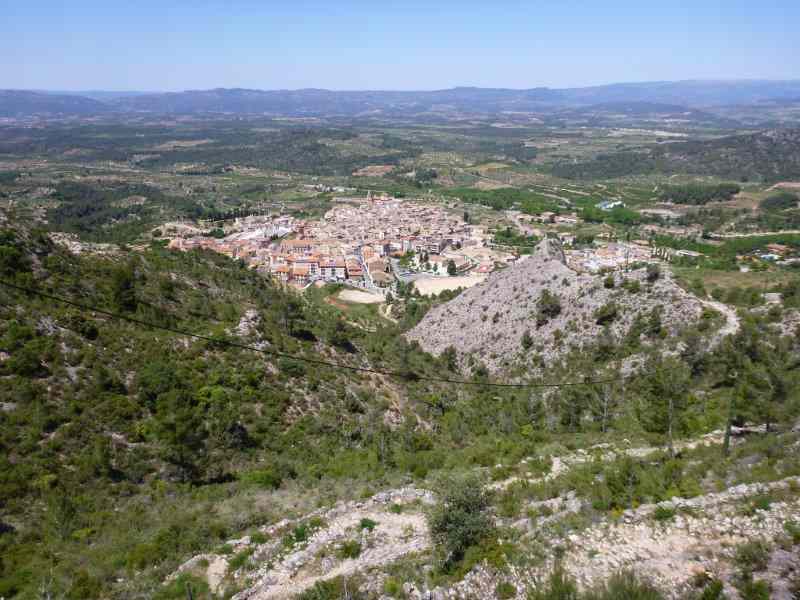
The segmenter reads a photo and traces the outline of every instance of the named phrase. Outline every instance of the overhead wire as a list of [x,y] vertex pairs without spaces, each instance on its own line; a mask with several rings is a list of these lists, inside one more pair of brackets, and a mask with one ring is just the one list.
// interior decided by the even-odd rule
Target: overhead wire
[[307,357],[284,352],[270,348],[265,348],[237,342],[229,339],[204,335],[165,325],[158,324],[135,317],[111,311],[95,306],[79,302],[60,296],[0,279],[2,286],[85,311],[99,314],[115,319],[145,327],[205,341],[214,344],[245,350],[320,366],[324,366],[338,369],[386,376],[411,381],[424,381],[443,384],[501,388],[554,388],[606,384],[624,380],[624,377],[619,377],[600,379],[585,379],[580,381],[566,382],[505,383],[445,378],[422,375],[412,371],[402,371],[362,367]]

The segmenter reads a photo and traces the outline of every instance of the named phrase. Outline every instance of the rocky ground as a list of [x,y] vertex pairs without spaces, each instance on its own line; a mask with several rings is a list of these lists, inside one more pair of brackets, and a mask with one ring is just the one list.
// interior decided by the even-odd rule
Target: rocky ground
[[[313,586],[318,580],[351,575],[373,568],[384,566],[406,555],[426,550],[430,545],[425,518],[421,509],[435,500],[432,492],[410,488],[404,488],[378,494],[366,501],[340,503],[328,510],[315,512],[297,520],[285,520],[261,530],[263,541],[250,536],[228,541],[229,554],[206,554],[193,557],[179,568],[172,577],[184,572],[202,573],[213,591],[221,593],[230,583],[244,590],[233,596],[234,600],[265,600],[275,598],[290,598]],[[238,567],[231,567],[235,555],[248,555],[245,563]],[[342,549],[348,544],[359,549],[345,554]],[[307,539],[298,534],[298,527],[305,527]]]
[[[695,581],[716,578],[723,582],[728,599],[738,599],[736,549],[745,542],[763,541],[769,549],[768,561],[753,574],[754,579],[770,582],[772,598],[793,600],[800,577],[800,539],[787,534],[787,524],[800,522],[800,477],[794,476],[765,483],[742,484],[691,498],[675,498],[595,519],[583,529],[559,528],[559,523],[588,509],[587,501],[570,490],[554,498],[529,502],[522,518],[496,520],[503,531],[516,531],[517,545],[522,556],[546,539],[544,560],[515,562],[499,572],[481,563],[456,583],[427,588],[424,571],[432,566],[431,544],[424,511],[436,501],[433,493],[413,487],[380,493],[367,500],[341,503],[294,520],[285,520],[260,530],[259,534],[229,541],[225,552],[197,556],[184,563],[169,579],[185,571],[205,577],[211,589],[220,594],[238,588],[233,600],[260,600],[296,597],[319,581],[343,576],[372,598],[390,598],[384,591],[389,569],[394,562],[410,558],[424,566],[415,580],[402,581],[401,598],[417,599],[496,598],[499,584],[516,591],[510,597],[525,598],[528,590],[541,584],[554,566],[555,549],[559,548],[560,562],[582,587],[589,587],[622,570],[634,570],[661,588],[671,598],[683,598]],[[642,458],[664,449],[652,447],[614,447],[606,444],[554,458],[545,479],[558,478],[589,459],[609,461],[623,455]],[[679,444],[676,451],[721,444],[721,431]],[[538,483],[514,478],[492,486],[496,489]],[[796,433],[786,440],[800,451]],[[740,430],[734,434],[757,434],[757,430]],[[306,527],[307,537],[299,536],[298,528]],[[357,545],[358,552],[342,552]]]
[[[607,327],[617,341],[628,333],[637,317],[647,320],[654,309],[659,311],[663,331],[669,336],[698,321],[705,308],[721,309],[697,298],[679,287],[668,270],[663,267],[656,281],[648,281],[646,269],[614,274],[614,288],[604,286],[605,276],[575,273],[565,265],[560,245],[556,241],[544,240],[531,256],[512,267],[493,274],[482,283],[464,292],[454,299],[433,309],[406,335],[409,340],[418,342],[423,349],[437,356],[452,345],[463,357],[473,353],[482,357],[485,365],[490,371],[501,371],[516,363],[547,365],[563,356],[571,349],[584,348],[595,343],[604,329],[596,311],[613,303],[617,308],[616,318],[610,319]],[[546,290],[560,301],[560,312],[542,322],[538,319],[539,301]],[[735,331],[738,326],[735,313],[723,306],[727,329]],[[661,341],[662,336],[640,337],[643,344]],[[527,331],[533,342],[529,348],[523,347],[523,336]]]

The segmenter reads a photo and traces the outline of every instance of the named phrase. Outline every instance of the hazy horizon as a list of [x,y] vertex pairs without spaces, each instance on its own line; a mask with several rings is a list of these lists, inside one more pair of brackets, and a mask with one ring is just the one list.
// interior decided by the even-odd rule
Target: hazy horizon
[[11,91],[26,91],[53,94],[66,94],[70,95],[91,94],[139,94],[144,95],[149,94],[176,93],[198,91],[225,90],[243,90],[265,92],[318,90],[336,92],[432,92],[456,89],[478,89],[487,90],[492,89],[518,91],[541,88],[563,89],[599,88],[608,86],[647,85],[687,83],[763,83],[800,82],[800,77],[789,79],[749,78],[734,78],[724,79],[720,78],[637,81],[612,81],[589,85],[579,85],[563,87],[556,87],[533,85],[526,87],[495,86],[491,87],[480,86],[458,85],[443,87],[396,89],[358,88],[325,88],[317,86],[311,86],[300,88],[231,87],[225,87],[213,85],[203,88],[191,88],[171,90],[159,89],[117,89],[105,88],[83,89],[26,88],[0,87],[0,89]]
[[764,1],[756,9],[746,0],[678,2],[656,7],[626,0],[609,5],[585,5],[579,2],[499,3],[441,2],[434,9],[416,1],[399,6],[381,6],[353,0],[338,3],[302,2],[289,5],[245,1],[193,4],[182,0],[164,4],[148,0],[129,6],[89,0],[80,4],[36,0],[16,6],[0,25],[0,88],[76,91],[176,91],[220,88],[421,91],[459,87],[506,88],[510,89],[587,87],[612,83],[693,80],[792,80],[800,78],[800,41],[792,25],[800,20],[800,5],[786,0]]

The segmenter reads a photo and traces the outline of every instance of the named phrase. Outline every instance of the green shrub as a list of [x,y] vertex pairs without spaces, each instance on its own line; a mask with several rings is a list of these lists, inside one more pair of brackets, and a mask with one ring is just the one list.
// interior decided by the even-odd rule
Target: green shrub
[[265,468],[262,469],[251,471],[242,475],[241,480],[248,483],[268,489],[278,489],[280,486],[282,481],[282,477],[274,468]]
[[780,193],[772,195],[761,201],[760,206],[761,209],[767,211],[778,211],[797,207],[799,199],[797,195],[789,192],[780,192]]
[[319,529],[325,526],[325,521],[318,517],[313,517],[307,521],[300,523],[294,527],[292,531],[283,537],[283,545],[289,547],[305,542]]
[[711,578],[707,573],[701,573],[692,580],[693,587],[701,591],[689,595],[686,600],[724,600],[724,585],[719,579]]
[[625,287],[629,293],[634,294],[638,294],[641,290],[641,285],[639,280],[633,279],[635,280],[630,280],[626,282]]
[[580,600],[580,596],[576,582],[560,567],[557,567],[551,574],[544,585],[536,587],[529,591],[528,596],[528,600]]
[[676,514],[676,509],[671,507],[667,507],[659,505],[656,508],[653,513],[653,517],[656,521],[660,522],[664,522],[672,520]]
[[247,548],[239,552],[229,559],[228,564],[228,571],[232,573],[238,570],[246,564],[248,560],[255,550],[251,548]]
[[326,581],[318,581],[314,586],[297,596],[297,600],[362,600],[366,597],[358,591],[357,586],[348,583],[342,576]]
[[747,576],[741,581],[737,583],[737,589],[742,600],[770,600],[771,596],[771,590],[768,582],[761,580],[756,581],[752,579],[752,576]]
[[159,587],[153,596],[153,600],[185,600],[188,596],[187,590],[191,590],[192,597],[196,600],[210,600],[211,596],[208,585],[204,580],[186,573],[183,573],[168,583]]
[[640,578],[632,571],[625,571],[612,575],[608,581],[593,588],[585,594],[585,600],[664,600],[663,594],[650,583]]
[[770,549],[766,542],[759,540],[753,540],[742,544],[737,547],[734,559],[737,566],[744,572],[754,572],[764,570],[767,566],[769,559]]
[[392,597],[396,597],[400,595],[402,591],[402,585],[396,578],[392,577],[388,577],[384,582],[383,587],[383,592],[388,595]]
[[34,377],[44,373],[44,368],[40,360],[40,352],[35,348],[33,343],[28,343],[21,348],[15,351],[5,363],[7,368],[10,373],[24,377]]
[[360,542],[353,540],[346,540],[339,548],[337,552],[338,557],[342,559],[354,559],[360,556],[362,548]]
[[516,596],[517,591],[514,585],[508,582],[500,582],[496,587],[495,594],[499,600],[507,600]]
[[784,525],[784,529],[789,536],[793,544],[796,545],[800,544],[800,524],[795,521],[787,521]]
[[262,544],[266,543],[269,539],[267,535],[259,531],[256,531],[250,535],[250,539],[251,543],[256,544]]
[[371,531],[376,527],[378,523],[372,519],[366,518],[362,518],[359,524],[361,530],[365,529]]
[[646,277],[648,282],[652,283],[659,279],[661,273],[659,265],[651,263],[647,265],[646,270]]
[[66,596],[70,600],[86,600],[100,597],[102,590],[102,585],[101,581],[93,577],[84,569],[77,571],[74,577]]
[[278,366],[281,371],[294,378],[299,378],[305,376],[307,371],[306,366],[301,362],[288,358],[280,358]]
[[218,552],[219,554],[224,555],[229,555],[233,554],[233,547],[229,544],[223,544],[223,545],[219,547]]
[[560,314],[562,309],[559,297],[545,289],[539,298],[537,304],[537,316],[536,318],[537,328],[547,323],[550,319],[554,318]]
[[598,325],[605,325],[614,321],[618,315],[618,308],[616,304],[612,302],[609,302],[596,310],[593,315]]
[[440,555],[444,568],[450,568],[462,560],[467,550],[472,546],[479,543],[492,533],[493,526],[487,510],[489,506],[489,496],[477,478],[469,477],[459,480],[447,480],[440,494],[441,500],[428,516],[428,521],[433,541]]
[[157,549],[153,543],[140,543],[133,548],[127,555],[126,560],[126,564],[129,570],[134,571],[141,571],[157,561]]
[[521,339],[521,344],[524,350],[528,350],[532,347],[534,343],[529,331],[525,330]]

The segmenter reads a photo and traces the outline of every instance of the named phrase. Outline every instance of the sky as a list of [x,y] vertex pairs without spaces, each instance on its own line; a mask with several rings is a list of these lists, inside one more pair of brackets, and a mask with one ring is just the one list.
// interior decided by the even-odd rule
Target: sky
[[0,88],[64,90],[128,90],[171,91],[225,87],[288,89],[302,88],[420,90],[467,86],[520,88],[585,86],[616,82],[697,79],[800,79],[800,2],[796,0],[670,0],[659,2],[640,0],[417,1],[403,0],[288,2],[229,0],[74,0],[68,1],[0,0]]

